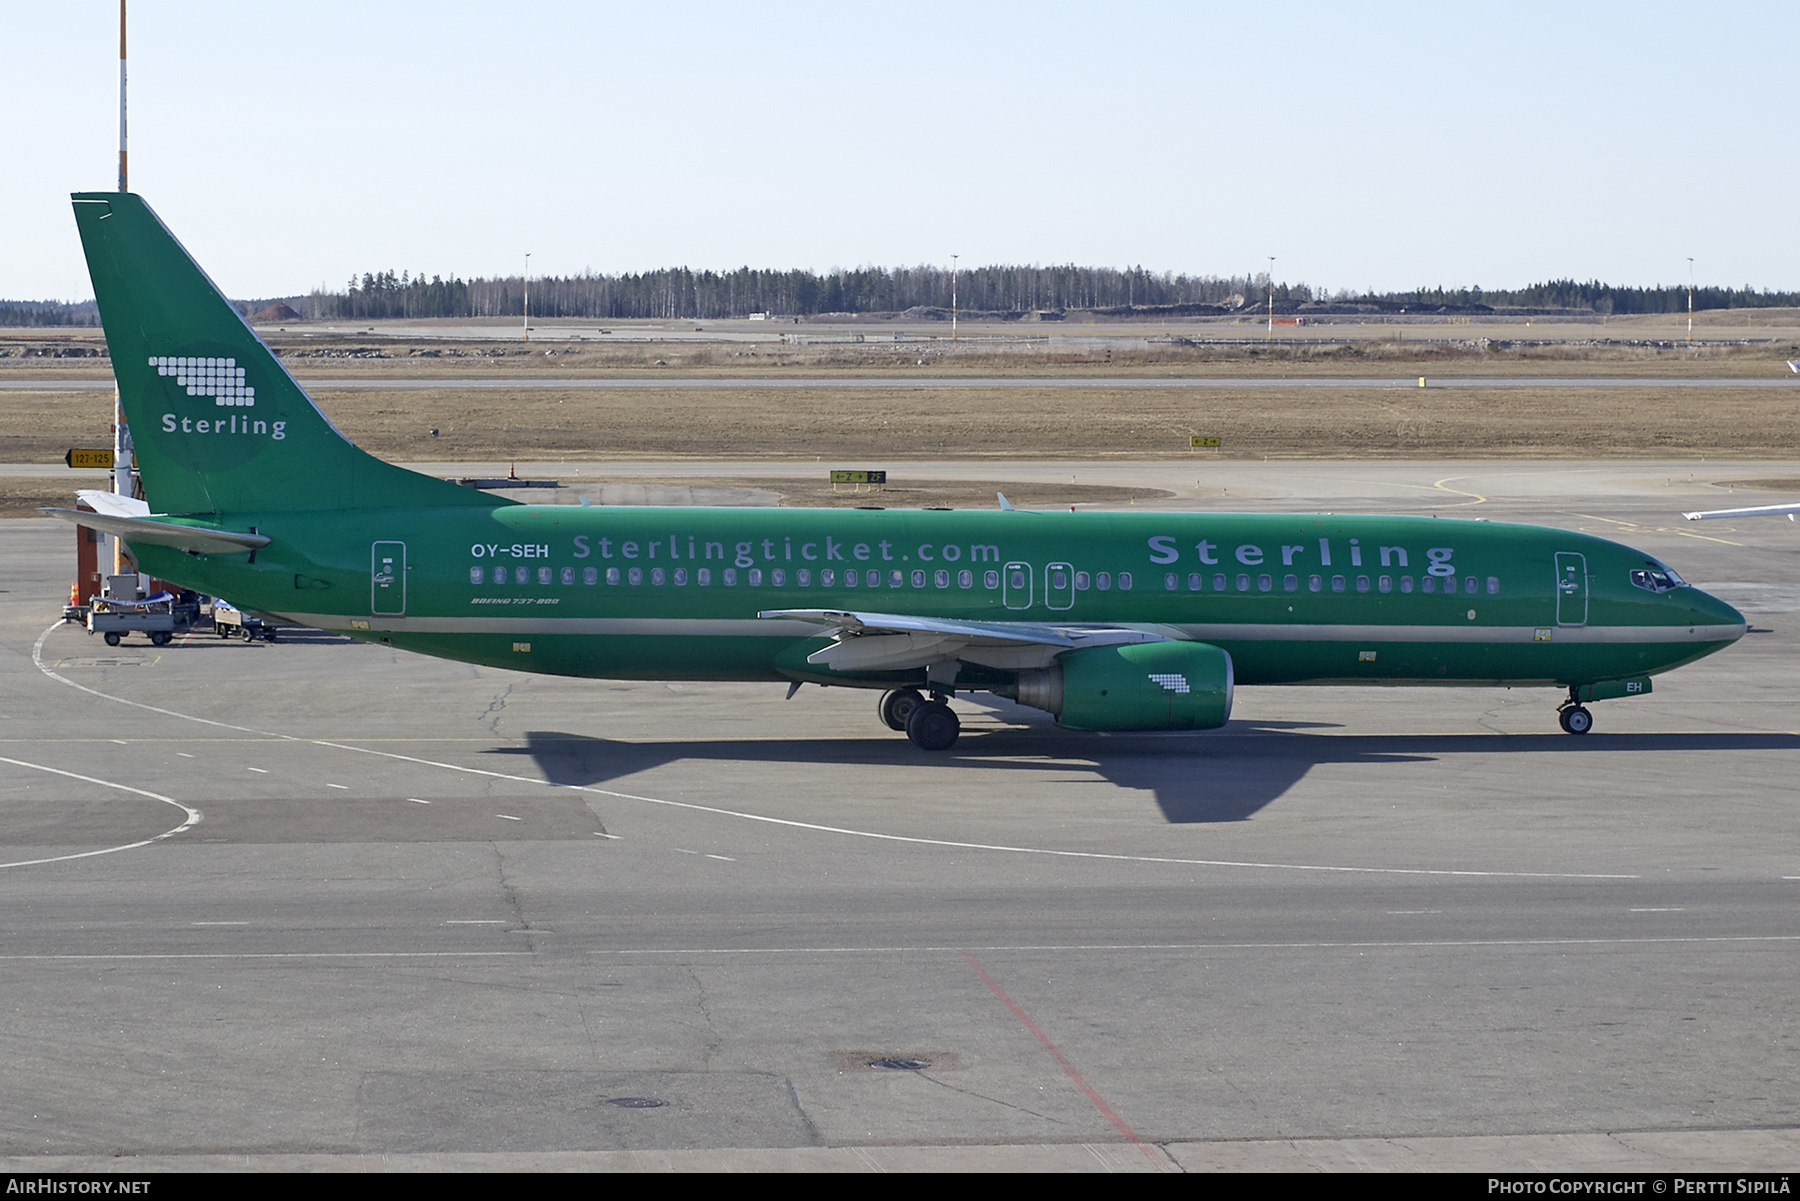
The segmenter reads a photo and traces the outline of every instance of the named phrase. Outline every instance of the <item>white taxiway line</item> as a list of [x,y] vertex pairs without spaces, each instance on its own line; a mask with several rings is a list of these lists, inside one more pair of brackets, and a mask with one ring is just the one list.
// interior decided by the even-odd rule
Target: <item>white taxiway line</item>
[[706,955],[729,956],[793,954],[843,955],[921,953],[958,954],[971,951],[984,953],[1157,952],[1199,952],[1245,950],[1417,949],[1479,947],[1635,946],[1642,945],[1693,944],[1800,943],[1800,934],[1793,935],[1691,936],[1597,938],[1386,940],[1147,944],[1042,944],[1000,945],[983,947],[929,946],[718,948],[636,948],[593,950],[584,953],[593,956],[653,956]]
[[46,629],[33,646],[33,660],[40,671],[56,681],[96,697],[172,717],[257,736],[357,753],[493,779],[554,788],[801,830],[912,845],[1105,861],[1328,873],[1480,878],[1617,880],[1642,878],[1634,873],[1591,873],[1347,866],[1132,855],[955,841],[875,832],[779,818],[718,807],[625,793],[591,786],[560,783],[318,739],[310,739],[221,722],[107,694],[65,678],[43,662],[42,648],[49,635],[65,623],[59,621]]
[[218,960],[311,960],[334,959],[430,959],[528,957],[535,953],[526,951],[450,951],[446,952],[279,952],[257,953],[127,953],[105,954],[22,954],[0,955],[0,962],[85,961]]
[[201,811],[161,794],[52,767],[9,758],[0,757],[0,762],[62,776],[155,800],[180,809],[186,814],[186,820],[178,826],[154,837],[127,844],[92,851],[0,864],[0,869],[57,862],[104,855],[145,846],[188,830],[203,819]]

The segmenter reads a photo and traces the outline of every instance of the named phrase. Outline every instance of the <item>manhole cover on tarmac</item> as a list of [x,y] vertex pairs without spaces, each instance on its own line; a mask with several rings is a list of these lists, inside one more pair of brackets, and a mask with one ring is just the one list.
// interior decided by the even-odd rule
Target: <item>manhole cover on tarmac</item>
[[898,1050],[887,1048],[865,1046],[829,1051],[831,1065],[840,1073],[899,1072],[920,1072],[928,1070],[935,1074],[964,1070],[964,1064],[957,1053],[947,1049],[927,1047]]
[[601,1104],[611,1107],[631,1109],[649,1109],[667,1106],[667,1102],[661,1099],[646,1097],[617,1097],[604,1100]]

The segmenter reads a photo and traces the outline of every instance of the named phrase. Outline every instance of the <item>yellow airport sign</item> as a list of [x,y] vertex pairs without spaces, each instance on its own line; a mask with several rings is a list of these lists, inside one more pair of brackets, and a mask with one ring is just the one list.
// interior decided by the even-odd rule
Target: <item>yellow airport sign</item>
[[111,469],[114,465],[114,452],[110,449],[70,449],[65,456],[65,461],[70,468],[96,468]]
[[1221,438],[1216,436],[1190,436],[1190,448],[1205,448],[1218,449],[1221,445]]
[[832,484],[846,484],[885,485],[887,474],[885,470],[834,470],[829,473]]

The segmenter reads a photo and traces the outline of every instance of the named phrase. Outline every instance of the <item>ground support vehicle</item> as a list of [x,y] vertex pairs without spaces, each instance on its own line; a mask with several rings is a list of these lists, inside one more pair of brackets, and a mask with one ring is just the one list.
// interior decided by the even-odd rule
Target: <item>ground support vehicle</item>
[[118,646],[123,636],[134,631],[144,633],[155,646],[167,646],[177,633],[185,633],[200,621],[198,599],[161,592],[142,601],[127,601],[96,596],[87,606],[72,606],[64,611],[67,619],[73,609],[90,633],[100,633],[108,646]]
[[278,624],[261,614],[242,610],[221,599],[214,599],[212,606],[212,619],[215,633],[221,638],[239,637],[247,643],[259,639],[269,642],[277,641]]

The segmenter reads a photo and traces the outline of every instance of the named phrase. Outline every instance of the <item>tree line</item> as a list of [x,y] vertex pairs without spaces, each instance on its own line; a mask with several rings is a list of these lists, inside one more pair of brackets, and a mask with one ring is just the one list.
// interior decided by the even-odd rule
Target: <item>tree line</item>
[[[800,316],[834,313],[897,313],[926,309],[1012,312],[1111,309],[1200,305],[1228,310],[1257,299],[1267,280],[1255,277],[1219,277],[1069,265],[1056,267],[989,266],[954,272],[941,267],[861,268],[822,272],[739,268],[728,272],[674,268],[641,273],[537,277],[530,279],[530,312],[546,317],[699,319],[741,317],[754,313]],[[526,282],[521,276],[468,280],[388,271],[353,277],[341,292],[316,291],[294,307],[313,318],[432,317],[507,317],[523,315]]]
[[[1304,283],[1271,283],[1267,274],[1207,276],[1070,265],[1058,266],[987,266],[958,271],[933,266],[839,269],[826,272],[740,268],[729,271],[671,268],[639,273],[536,277],[530,279],[530,310],[535,316],[592,319],[720,319],[751,315],[904,314],[947,317],[953,303],[964,312],[996,314],[1081,311],[1118,315],[1210,315],[1260,309],[1271,301],[1277,313],[1385,312],[1642,314],[1683,312],[1690,302],[1686,285],[1631,287],[1562,278],[1515,289],[1433,287],[1382,293],[1341,290],[1329,295]],[[233,302],[246,316],[281,299],[308,319],[447,318],[521,317],[527,283],[521,276],[464,279],[389,270],[350,278],[341,290],[316,289],[310,295]],[[0,327],[97,326],[95,302],[0,301]],[[1707,286],[1693,288],[1694,309],[1726,309],[1800,306],[1800,292]]]
[[[530,280],[530,312],[542,317],[700,319],[741,318],[757,312],[781,315],[948,313],[953,303],[964,311],[1003,314],[1078,310],[1124,315],[1142,311],[1224,314],[1273,304],[1277,313],[1391,311],[1479,313],[1508,311],[1639,314],[1682,312],[1689,306],[1687,286],[1632,287],[1561,278],[1516,289],[1436,288],[1380,293],[1342,290],[1329,295],[1304,283],[1274,283],[1265,274],[1199,276],[1134,268],[999,265],[953,272],[942,267],[860,268],[822,272],[741,268],[725,272],[676,268],[640,273],[537,277]],[[351,319],[385,317],[517,317],[523,314],[526,281],[521,277],[461,279],[389,271],[352,278],[341,292],[317,291],[295,304],[307,317]],[[1693,288],[1695,309],[1800,306],[1800,292],[1708,286]]]
[[[1689,306],[1689,288],[1684,285],[1661,285],[1653,287],[1623,287],[1595,281],[1564,279],[1534,284],[1522,289],[1486,291],[1480,288],[1452,289],[1434,288],[1364,297],[1362,301],[1388,308],[1399,306],[1420,310],[1444,309],[1465,312],[1522,309],[1541,311],[1563,310],[1601,314],[1648,314],[1685,312]],[[1695,285],[1691,292],[1694,310],[1800,306],[1800,292]]]
[[47,301],[32,302],[24,301],[0,301],[0,327],[49,327],[94,326],[99,324],[97,306],[93,300],[74,303]]

